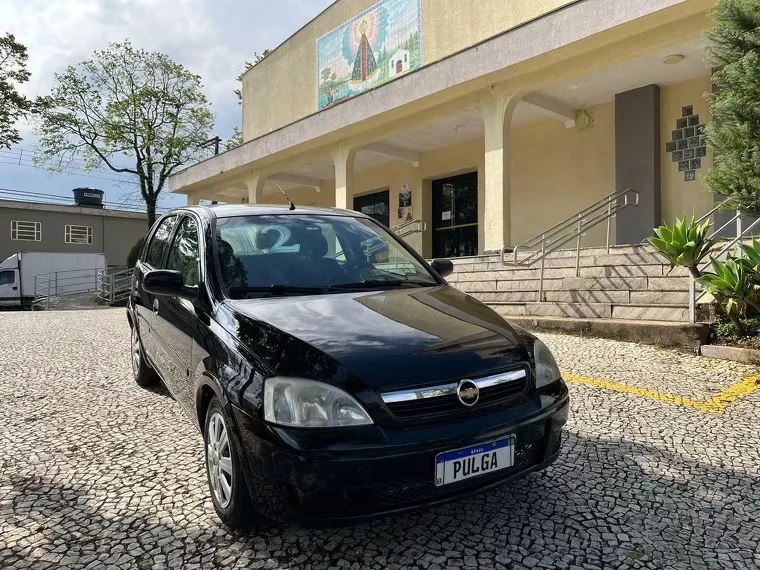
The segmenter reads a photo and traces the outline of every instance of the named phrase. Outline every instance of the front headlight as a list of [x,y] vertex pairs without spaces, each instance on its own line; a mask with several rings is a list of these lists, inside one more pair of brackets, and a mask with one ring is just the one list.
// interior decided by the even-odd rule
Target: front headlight
[[366,425],[373,423],[366,411],[355,399],[337,387],[317,381],[299,378],[274,377],[264,380],[264,408],[265,420],[272,423],[296,427],[332,427]]
[[536,339],[534,343],[534,353],[536,372],[536,388],[540,388],[548,385],[560,379],[561,375],[560,371],[554,358],[547,346],[541,341]]

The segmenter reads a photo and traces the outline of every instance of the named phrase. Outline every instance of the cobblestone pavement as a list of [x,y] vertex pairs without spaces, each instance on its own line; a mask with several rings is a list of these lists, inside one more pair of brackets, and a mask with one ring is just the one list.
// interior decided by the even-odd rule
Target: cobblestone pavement
[[[555,465],[508,488],[450,505],[344,529],[257,528],[233,535],[219,524],[209,500],[203,468],[201,437],[165,392],[140,389],[131,380],[128,356],[128,330],[123,308],[75,312],[0,313],[0,568],[156,568],[281,568],[294,569],[423,568],[757,568],[760,563],[760,477],[759,390],[735,403],[720,415],[582,384],[571,384],[572,408],[563,454]],[[617,342],[543,335],[565,371],[696,398],[708,398],[756,371],[752,368]]]

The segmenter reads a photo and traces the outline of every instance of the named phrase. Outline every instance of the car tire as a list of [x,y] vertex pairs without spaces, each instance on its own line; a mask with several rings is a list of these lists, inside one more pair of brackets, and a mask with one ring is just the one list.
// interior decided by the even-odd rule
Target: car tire
[[156,386],[160,381],[158,375],[152,367],[148,363],[144,356],[144,352],[137,326],[133,326],[131,332],[131,360],[133,375],[134,379],[139,386],[143,387]]
[[221,521],[228,527],[232,529],[245,528],[257,522],[262,522],[262,518],[254,511],[241,467],[241,460],[233,437],[230,437],[231,420],[217,397],[212,397],[207,410],[203,433],[205,446],[205,459],[207,478],[213,505]]

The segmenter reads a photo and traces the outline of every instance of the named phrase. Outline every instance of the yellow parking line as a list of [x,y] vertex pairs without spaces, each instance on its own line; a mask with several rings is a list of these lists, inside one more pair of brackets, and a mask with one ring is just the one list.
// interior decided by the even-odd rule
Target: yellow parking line
[[760,373],[744,378],[741,382],[726,389],[713,398],[700,401],[664,393],[649,389],[636,387],[574,374],[563,374],[563,378],[569,381],[581,383],[607,389],[631,394],[664,402],[692,408],[705,412],[714,414],[721,413],[729,406],[738,400],[750,394],[756,390],[760,389]]

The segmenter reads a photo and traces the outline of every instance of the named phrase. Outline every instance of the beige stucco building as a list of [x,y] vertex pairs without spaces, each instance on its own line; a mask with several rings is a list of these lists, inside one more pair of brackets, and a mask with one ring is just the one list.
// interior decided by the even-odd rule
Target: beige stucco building
[[[171,192],[186,194],[191,204],[205,199],[229,202],[284,203],[275,179],[297,204],[366,210],[391,227],[413,219],[426,222],[405,238],[426,257],[483,254],[514,245],[617,190],[633,187],[640,195],[639,207],[623,210],[613,223],[612,243],[639,243],[657,223],[695,212],[699,215],[712,209],[713,196],[704,191],[700,179],[713,160],[699,129],[711,118],[704,94],[711,90],[710,73],[703,60],[702,34],[709,26],[710,0],[394,0],[338,0],[243,75],[243,145],[184,170],[170,178]],[[601,245],[607,237],[603,224],[584,235],[584,245]]]

